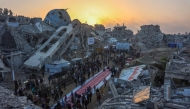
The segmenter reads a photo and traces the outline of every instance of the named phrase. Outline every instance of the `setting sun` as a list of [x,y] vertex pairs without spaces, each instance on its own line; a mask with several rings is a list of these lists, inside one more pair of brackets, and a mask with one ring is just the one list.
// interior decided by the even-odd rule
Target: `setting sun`
[[[115,1],[105,0],[55,0],[57,1],[49,0],[34,0],[30,1],[26,0],[20,0],[20,2],[17,0],[10,2],[5,2],[8,0],[0,0],[0,8],[8,8],[13,10],[13,15],[24,15],[30,17],[42,17],[43,20],[46,15],[50,10],[55,9],[68,9],[67,11],[72,19],[70,20],[77,19],[82,23],[86,22],[91,25],[98,24],[103,24],[107,28],[111,28],[117,24],[126,24],[127,28],[133,30],[134,32],[140,29],[140,26],[147,24],[159,24],[163,32],[172,33],[176,33],[189,31],[190,25],[189,26],[190,13],[189,9],[190,5],[190,0],[184,0],[183,1],[177,0],[168,0],[165,2],[161,2],[158,0],[148,0],[144,1],[140,0],[119,0]],[[31,8],[27,8],[31,6]]]
[[87,24],[92,25],[92,26],[97,23],[98,23],[97,20],[98,19],[92,18],[88,18],[87,20]]

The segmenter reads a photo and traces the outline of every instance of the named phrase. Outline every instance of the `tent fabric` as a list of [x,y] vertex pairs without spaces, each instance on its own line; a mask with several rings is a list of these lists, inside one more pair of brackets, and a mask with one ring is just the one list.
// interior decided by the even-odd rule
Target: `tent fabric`
[[57,60],[52,63],[54,64],[58,64],[67,63],[69,62],[63,59],[59,59],[61,60]]
[[145,55],[145,56],[141,58],[138,60],[137,61],[144,64],[161,64],[163,63],[147,55]]
[[75,59],[71,59],[71,61],[77,61],[83,59],[81,58],[73,58]]

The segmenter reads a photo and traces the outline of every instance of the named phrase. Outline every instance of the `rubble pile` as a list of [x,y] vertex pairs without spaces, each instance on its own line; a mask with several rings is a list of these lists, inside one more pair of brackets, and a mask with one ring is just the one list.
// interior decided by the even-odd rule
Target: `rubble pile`
[[37,33],[41,33],[39,29],[34,25],[22,25],[18,27],[17,30],[21,33],[22,32],[26,32],[36,34]]
[[184,46],[189,46],[190,36],[190,32],[189,34],[187,33],[185,34],[177,34],[179,35],[173,34],[164,34],[163,41],[163,42],[167,43],[168,42],[179,42],[183,43]]
[[142,51],[149,50],[149,49],[163,47],[162,40],[164,35],[161,31],[160,28],[160,26],[156,25],[143,25],[142,27],[141,25],[141,30],[139,31],[138,32],[135,36],[135,40],[134,41],[136,42],[133,42],[134,45],[140,47],[140,48]]
[[[188,47],[182,49],[177,52],[173,52],[170,57],[166,65],[165,72],[165,73],[158,68],[160,67],[156,67],[149,65],[143,65],[127,68],[122,70],[119,78],[113,78],[108,81],[109,85],[109,88],[111,92],[114,97],[103,102],[103,103],[99,109],[109,108],[113,107],[117,109],[118,108],[122,108],[129,109],[128,107],[132,108],[132,109],[168,109],[189,109],[190,107],[190,81],[189,77],[190,72],[189,68],[190,62],[189,57],[190,52]],[[154,60],[147,56],[144,56],[138,60],[139,62],[148,64],[155,63],[160,64],[160,62],[154,62]],[[128,97],[124,99],[123,101],[123,97]],[[134,108],[134,104],[136,107]]]
[[160,27],[161,26],[155,25],[143,25],[142,27],[141,25],[141,30],[139,31],[138,32],[133,38],[132,36],[132,43],[136,49],[142,49],[140,50],[144,51],[156,48],[161,48],[168,47],[168,43],[171,42],[182,43],[184,47],[185,46],[189,46],[190,44],[189,45],[190,37],[190,33],[188,34],[189,33],[181,34],[179,33],[178,35],[174,34],[165,34],[161,32]]
[[0,87],[0,109],[8,108],[15,109],[41,109],[41,108],[35,105],[29,100],[27,101],[26,97],[24,96],[22,96],[18,97],[14,95],[12,91],[9,90],[4,88],[1,86]]

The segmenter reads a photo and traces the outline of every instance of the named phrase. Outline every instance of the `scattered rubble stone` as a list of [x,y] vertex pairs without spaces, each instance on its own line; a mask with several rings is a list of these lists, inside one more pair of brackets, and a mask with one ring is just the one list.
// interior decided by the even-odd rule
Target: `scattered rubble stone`
[[28,99],[28,103],[26,98],[25,96],[21,96],[19,97],[14,95],[12,91],[9,90],[4,88],[1,86],[0,87],[0,109],[8,108],[15,109],[41,109],[41,108],[35,105],[29,100]]

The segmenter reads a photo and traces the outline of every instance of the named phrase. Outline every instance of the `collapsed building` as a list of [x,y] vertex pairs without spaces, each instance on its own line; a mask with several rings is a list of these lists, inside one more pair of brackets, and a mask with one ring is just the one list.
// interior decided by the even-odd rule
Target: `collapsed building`
[[115,26],[111,33],[111,36],[114,37],[118,37],[123,39],[123,38],[127,40],[131,39],[129,38],[133,36],[133,31],[132,31],[128,29],[125,28],[127,28],[123,23],[123,26],[118,26],[120,25]]
[[[83,49],[83,51],[87,51],[92,48],[95,44],[98,45],[104,40],[94,29],[93,27],[87,24],[83,24],[77,19],[73,20],[72,23],[69,15],[65,9],[56,9],[49,11],[43,22],[41,18],[30,18],[22,16],[0,16],[1,21],[0,32],[0,43],[4,57],[3,61],[6,62],[9,67],[11,67],[12,60],[14,64],[14,67],[19,68],[29,68],[37,70],[41,69],[45,63],[49,64],[56,60],[58,60],[64,57],[63,55],[65,51],[71,52],[75,50]],[[92,42],[91,44],[87,42],[91,38]],[[68,58],[73,58],[69,52]],[[38,64],[33,66],[30,65],[34,63]],[[13,53],[11,56],[11,51]],[[42,54],[39,56],[40,52]],[[81,50],[78,52],[82,52]]]
[[161,32],[160,27],[159,25],[143,25],[142,27],[141,25],[141,30],[139,31],[138,32],[135,36],[135,38],[133,42],[134,45],[139,46],[136,48],[139,48],[144,51],[145,50],[151,49],[153,48],[157,48],[165,46],[165,44],[164,46],[162,42],[163,36],[164,34]]
[[189,84],[190,86],[189,77],[190,72],[189,67],[189,62],[190,53],[189,48],[185,48],[181,49],[177,52],[173,52],[171,55],[169,60],[166,65],[165,71],[162,71],[156,67],[148,64],[153,63],[160,63],[155,60],[150,59],[146,56],[145,56],[138,60],[138,62],[145,63],[147,64],[128,68],[122,70],[119,78],[113,78],[109,80],[109,89],[108,93],[112,92],[111,93],[114,97],[108,99],[104,101],[102,105],[98,108],[101,109],[111,108],[118,109],[123,109],[121,108],[128,109],[183,109],[188,109],[190,108],[189,99],[189,93],[190,91]]
[[190,43],[190,32],[189,34],[187,33],[185,34],[164,34],[163,41],[164,43],[173,42],[179,42],[183,44],[185,46],[190,46],[189,41]]
[[71,24],[71,20],[69,15],[66,10],[68,9],[54,9],[50,11],[49,11],[46,16],[44,20],[45,23],[57,29],[58,28],[61,26],[65,26],[69,24],[70,22]]
[[24,66],[28,67],[30,69],[35,69],[40,70],[46,62],[47,63],[51,63],[56,60],[56,57],[55,57],[57,54],[57,60],[58,58],[59,57],[63,55],[63,54],[71,44],[73,42],[75,34],[72,32],[73,28],[72,29],[72,24],[71,24],[67,26],[62,26],[56,30],[54,34],[36,51],[29,59],[24,62]]
[[171,55],[170,59],[166,66],[165,74],[164,87],[164,97],[170,107],[173,108],[177,109],[178,108],[189,108],[190,106],[189,102],[190,88],[189,89],[190,83],[189,77],[190,71],[189,67],[190,63],[190,59],[189,61],[190,53],[189,48],[184,48],[186,49],[181,49],[181,50],[172,54]]
[[157,67],[142,65],[137,66],[128,68],[122,70],[120,75],[119,78],[113,78],[108,81],[110,89],[111,92],[114,97],[107,100],[103,102],[103,103],[99,109],[105,109],[109,108],[110,109],[111,107],[114,109],[147,109],[148,106],[146,105],[148,101],[149,103],[150,97],[150,90],[154,88],[151,84],[152,83],[155,81],[156,76],[158,76],[160,72]]
[[27,102],[27,98],[24,96],[20,96],[18,97],[13,94],[13,92],[0,86],[0,105],[1,105],[0,109],[10,108],[13,109],[40,109],[42,108],[35,105],[29,100]]
[[[178,37],[176,37],[180,35],[176,35],[175,39],[172,35],[163,34],[160,29],[160,26],[156,25],[145,25],[141,26],[141,29],[135,36],[131,30],[127,29],[125,25],[119,26],[120,25],[115,26],[113,30],[109,29],[105,29],[104,25],[100,24],[97,24],[93,27],[87,24],[80,22],[77,18],[72,21],[68,13],[67,14],[67,9],[54,9],[50,11],[49,10],[43,22],[41,18],[29,18],[24,16],[20,16],[0,15],[0,44],[2,48],[3,55],[6,55],[3,60],[10,66],[11,58],[10,52],[14,51],[13,60],[14,66],[18,67],[22,67],[23,63],[30,59],[36,53],[40,51],[41,47],[49,44],[50,39],[54,36],[59,28],[63,26],[67,26],[71,23],[73,29],[71,33],[75,34],[66,49],[63,47],[57,50],[61,50],[63,49],[69,52],[67,56],[63,56],[64,53],[54,55],[48,59],[50,61],[44,61],[50,63],[56,60],[64,57],[67,60],[76,56],[76,52],[80,54],[83,52],[93,52],[97,48],[102,48],[105,46],[109,46],[115,43],[109,43],[109,39],[110,40],[114,39],[115,40],[110,42],[121,42],[125,41],[131,43],[134,49],[141,49],[142,51],[153,48],[160,47],[167,47],[167,42],[182,42],[184,46],[188,45],[189,38],[190,34],[181,35]],[[55,40],[51,42],[53,46],[54,41]],[[82,58],[82,55],[77,55]],[[68,37],[68,35],[65,34],[66,37]],[[19,53],[19,55],[15,55]],[[15,62],[18,61],[19,63]]]

